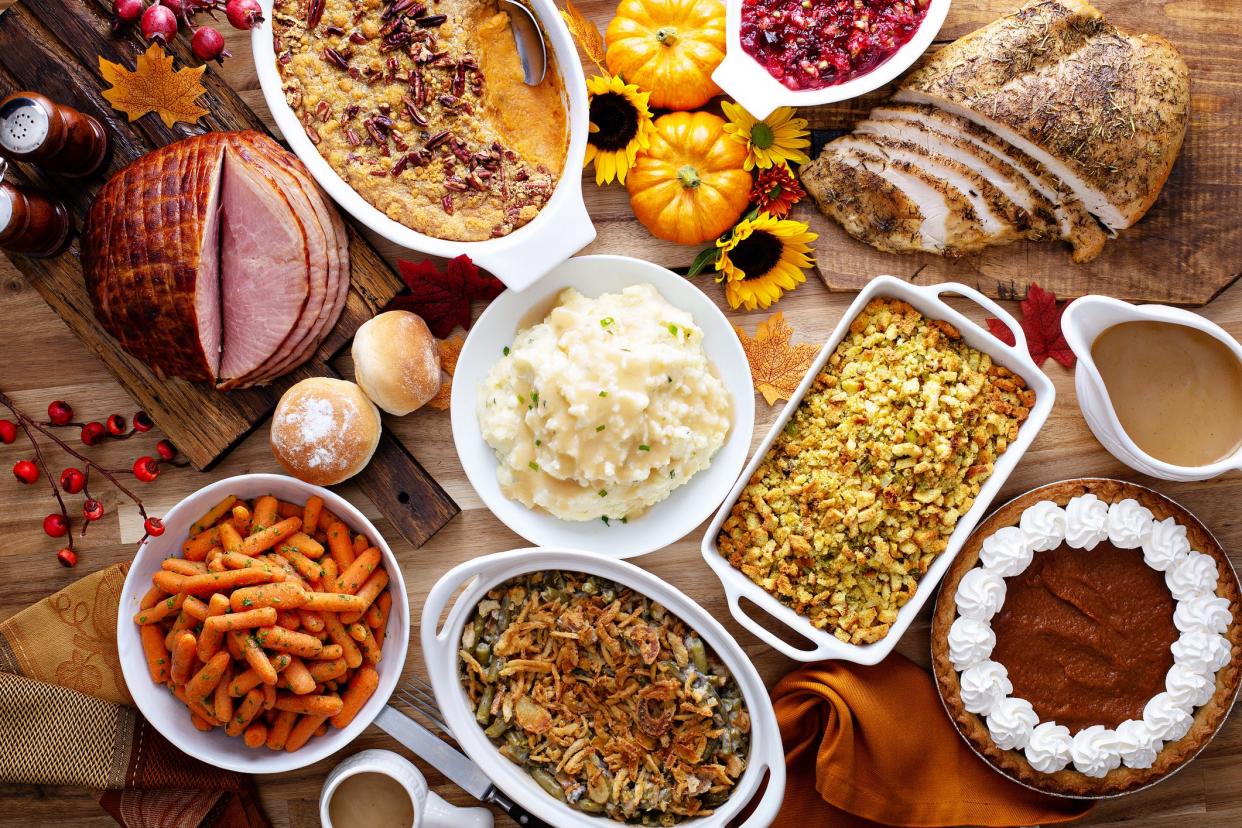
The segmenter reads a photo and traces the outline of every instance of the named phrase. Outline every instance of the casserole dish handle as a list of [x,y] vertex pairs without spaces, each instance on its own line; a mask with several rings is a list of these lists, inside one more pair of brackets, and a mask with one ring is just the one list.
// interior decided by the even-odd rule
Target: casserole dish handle
[[595,239],[596,231],[583,199],[580,189],[565,193],[566,199],[558,205],[550,205],[544,209],[556,215],[540,216],[531,224],[516,231],[524,234],[520,246],[513,248],[506,246],[472,252],[475,263],[494,274],[508,288],[516,292],[522,292],[559,264],[572,256]]
[[441,630],[440,618],[452,600],[459,587],[488,569],[488,560],[486,556],[459,564],[438,580],[429,593],[424,604],[421,619],[421,639],[424,650],[431,652],[454,645],[449,639],[449,631],[446,626]]
[[[1025,334],[1019,323],[995,301],[973,288],[955,281],[930,286],[925,289],[942,300],[945,293],[957,294],[972,301],[994,315],[1014,336],[1015,344],[1011,345],[1001,342],[1002,346],[1013,352],[1024,361],[1030,360]],[[970,321],[978,327],[991,334],[990,330]]]
[[[774,649],[790,658],[804,662],[812,662],[834,657],[840,655],[836,649],[822,644],[817,644],[814,649],[804,650],[787,643],[763,627],[742,609],[740,603],[741,594],[727,577],[722,582],[730,610],[735,620],[749,631]],[[780,621],[775,615],[767,613],[768,617]]]
[[768,773],[767,783],[757,804],[747,819],[736,828],[766,828],[774,824],[783,802],[786,785],[786,768],[783,744],[778,731],[773,731],[767,740],[768,744],[759,758]]

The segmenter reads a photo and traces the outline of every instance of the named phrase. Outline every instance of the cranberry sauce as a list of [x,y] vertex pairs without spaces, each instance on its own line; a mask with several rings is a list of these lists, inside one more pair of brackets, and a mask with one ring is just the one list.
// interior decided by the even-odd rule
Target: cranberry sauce
[[836,85],[868,73],[889,58],[912,37],[924,19],[930,0],[742,0],[740,38],[743,49],[765,67],[770,74],[790,89],[816,89]]

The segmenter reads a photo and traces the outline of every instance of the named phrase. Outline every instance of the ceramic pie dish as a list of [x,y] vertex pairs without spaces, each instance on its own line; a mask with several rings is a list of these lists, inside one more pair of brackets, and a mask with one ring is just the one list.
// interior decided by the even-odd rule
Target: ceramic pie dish
[[[838,658],[862,664],[876,664],[889,654],[927,601],[974,527],[1047,420],[1056,396],[1051,380],[1031,360],[1021,326],[1000,305],[968,286],[952,283],[921,287],[892,276],[877,276],[860,292],[826,342],[802,382],[771,427],[709,527],[702,541],[702,555],[722,583],[732,615],[737,621],[770,646],[789,657],[801,661]],[[948,322],[960,335],[961,341],[1021,379],[1034,395],[1034,402],[1014,438],[995,461],[991,473],[979,488],[967,510],[960,514],[943,550],[939,551],[918,580],[917,590],[899,610],[885,635],[873,643],[857,644],[840,640],[829,630],[820,628],[732,565],[719,549],[720,532],[771,448],[780,439],[791,419],[840,343],[849,335],[851,325],[874,299],[901,300],[931,322]],[[959,295],[978,305],[1005,324],[1014,334],[1016,344],[1009,347],[944,300],[947,295]],[[741,598],[795,634],[800,644],[793,644],[773,633],[742,608]]]
[[[241,773],[260,774],[286,772],[306,767],[339,751],[360,735],[379,713],[396,686],[405,662],[410,630],[408,599],[399,562],[376,527],[348,501],[331,491],[281,474],[245,474],[216,481],[182,500],[164,515],[165,533],[142,542],[130,566],[119,601],[117,640],[121,669],[136,706],[158,732],[182,750],[211,765]],[[178,556],[192,524],[213,506],[231,494],[247,500],[267,493],[286,501],[303,504],[312,494],[323,498],[324,506],[353,530],[364,533],[381,552],[392,600],[381,658],[377,666],[380,684],[352,721],[343,729],[330,728],[326,734],[312,739],[295,752],[248,748],[240,738],[229,737],[220,728],[204,733],[194,727],[183,703],[163,686],[152,683],[138,629],[132,619],[164,558]]]
[[[726,666],[738,684],[751,718],[750,745],[747,766],[728,799],[709,816],[691,818],[677,824],[691,828],[724,828],[751,803],[756,807],[740,825],[752,828],[770,825],[779,809],[785,789],[785,767],[782,743],[768,692],[749,658],[723,626],[689,597],[661,579],[625,561],[602,559],[591,553],[559,549],[522,549],[485,556],[459,565],[444,575],[429,592],[421,617],[420,644],[439,708],[460,747],[498,786],[532,814],[550,824],[567,828],[597,828],[627,824],[576,810],[544,791],[523,768],[501,755],[480,726],[459,679],[458,653],[465,624],[489,589],[516,577],[538,571],[560,570],[604,577],[656,601],[697,633]],[[766,789],[759,788],[767,776]]]
[[[932,656],[936,681],[945,709],[970,747],[999,772],[1032,789],[1064,797],[1103,798],[1131,793],[1153,785],[1183,767],[1209,743],[1230,713],[1242,676],[1242,592],[1231,563],[1210,531],[1179,504],[1149,489],[1114,479],[1077,479],[1042,486],[1001,506],[973,533],[944,579],[932,622]],[[1207,640],[1209,631],[1197,629],[1209,623],[1223,630],[1220,656],[1229,660],[1217,670],[1193,668],[1209,677],[1186,683],[1187,666],[1200,652],[1186,653],[1185,636]],[[979,682],[958,669],[974,661],[985,674],[998,662],[1013,680],[1001,714],[995,700],[980,701]],[[971,633],[952,632],[955,621],[985,615],[1000,606],[987,623],[996,630],[990,642]],[[1048,540],[1036,545],[1024,570],[1005,547],[1011,541],[1046,531]],[[1058,752],[1054,710],[1083,720],[1067,730],[1074,740],[1069,756]],[[1216,581],[1214,590],[1197,589],[1188,574],[1197,567],[1176,563],[1199,554]],[[983,584],[987,568],[1009,573],[1000,592],[962,585],[966,575]],[[1170,714],[1153,694],[1169,697],[1198,693],[1190,712]],[[1058,530],[1048,518],[1071,503],[1072,527]],[[1030,695],[1036,713],[1009,714],[1026,707],[1020,695]],[[1168,740],[1150,737],[1173,722]],[[1037,746],[1032,726],[1046,731]],[[1083,526],[1097,520],[1093,538]],[[973,712],[994,704],[988,716]],[[1099,523],[1107,508],[1110,522]]]
[[273,35],[273,0],[261,0],[264,18],[252,31],[251,43],[258,78],[265,101],[286,142],[328,194],[365,227],[401,247],[448,259],[465,254],[514,290],[522,290],[593,240],[596,232],[584,204],[581,189],[581,175],[589,118],[585,82],[573,41],[552,0],[525,0],[543,28],[565,91],[569,141],[563,169],[551,197],[534,219],[507,235],[482,241],[453,241],[426,235],[395,221],[356,192],[321,155],[286,100],[277,66]]

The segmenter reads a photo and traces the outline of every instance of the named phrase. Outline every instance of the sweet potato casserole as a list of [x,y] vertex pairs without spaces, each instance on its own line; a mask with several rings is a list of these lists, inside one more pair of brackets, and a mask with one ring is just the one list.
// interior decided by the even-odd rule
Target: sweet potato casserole
[[449,240],[476,241],[505,235],[532,220],[552,195],[567,154],[566,106],[560,78],[551,54],[545,79],[537,86],[526,86],[507,14],[499,10],[497,0],[274,0],[273,25],[278,66],[286,99],[323,157],[355,191],[390,218],[420,232]]
[[490,590],[463,631],[460,654],[461,679],[479,723],[504,756],[525,768],[544,791],[581,811],[641,825],[671,825],[691,817],[707,815],[726,800],[748,766],[750,718],[738,685],[728,670],[693,630],[658,604],[625,587],[605,579],[579,573],[552,571],[519,576]]
[[944,550],[960,516],[969,510],[995,463],[1016,436],[1036,397],[1023,380],[964,342],[951,324],[927,319],[904,301],[875,299],[857,317],[743,491],[717,538],[719,552],[763,589],[845,643],[868,644],[883,638],[936,556]]

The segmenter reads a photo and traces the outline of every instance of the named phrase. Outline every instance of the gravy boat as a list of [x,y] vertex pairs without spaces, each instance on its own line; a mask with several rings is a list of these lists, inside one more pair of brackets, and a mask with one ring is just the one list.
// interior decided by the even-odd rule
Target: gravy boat
[[1180,466],[1157,459],[1140,449],[1121,425],[1091,351],[1092,343],[1106,329],[1125,322],[1138,321],[1156,321],[1188,326],[1222,341],[1242,363],[1242,345],[1221,327],[1197,314],[1186,310],[1157,304],[1135,305],[1105,296],[1087,295],[1071,302],[1062,316],[1062,331],[1069,346],[1076,355],[1075,387],[1081,411],[1094,436],[1113,456],[1132,469],[1155,478],[1182,482],[1205,480],[1232,470],[1242,470],[1242,448],[1216,462],[1199,466]]

